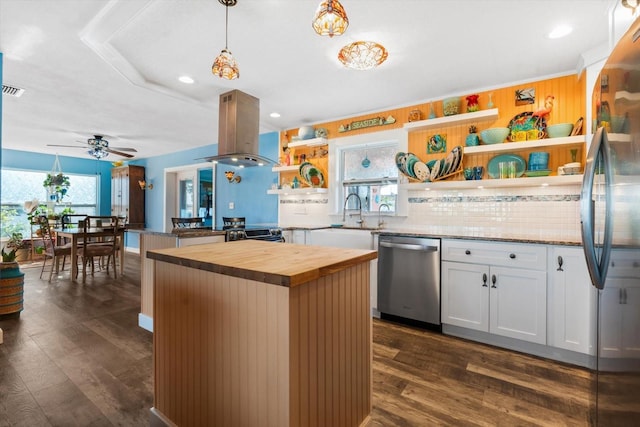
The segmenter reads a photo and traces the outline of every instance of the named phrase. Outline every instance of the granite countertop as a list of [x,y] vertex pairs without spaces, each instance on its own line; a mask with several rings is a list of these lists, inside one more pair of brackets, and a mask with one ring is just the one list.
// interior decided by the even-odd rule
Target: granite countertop
[[487,241],[539,244],[559,245],[570,246],[582,246],[582,242],[577,240],[575,241],[543,239],[523,236],[507,235],[495,236],[497,235],[467,235],[455,232],[449,233],[422,231],[412,228],[403,229],[401,228],[382,228],[342,226],[338,227],[329,225],[308,225],[304,226],[289,226],[285,227],[281,226],[282,230],[303,230],[308,231],[328,229],[345,230],[362,230],[369,231],[373,234],[384,235],[390,235],[416,237],[427,237],[445,239],[455,239]]
[[154,260],[271,284],[293,287],[377,258],[377,251],[316,246],[312,247],[298,244],[288,244],[251,240],[239,241],[154,250],[147,252],[147,257]]
[[151,235],[155,235],[171,237],[188,238],[198,237],[213,236],[219,235],[223,236],[227,233],[225,231],[215,230],[208,228],[184,228],[186,229],[173,230],[172,232],[168,232],[146,229],[129,230],[136,232],[140,234]]

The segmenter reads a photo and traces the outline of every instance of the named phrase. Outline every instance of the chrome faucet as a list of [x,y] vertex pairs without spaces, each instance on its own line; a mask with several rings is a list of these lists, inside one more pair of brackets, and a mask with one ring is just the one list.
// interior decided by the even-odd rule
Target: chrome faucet
[[351,193],[346,197],[343,209],[343,216],[342,221],[345,222],[346,218],[346,214],[348,202],[351,197],[355,196],[358,201],[358,213],[359,219],[357,222],[361,227],[363,226],[362,213],[362,201],[358,194],[354,193]]
[[380,228],[384,223],[381,219],[381,212],[383,207],[386,207],[389,212],[391,211],[389,204],[383,203],[379,205],[379,207],[378,214],[379,212],[378,221],[378,228]]

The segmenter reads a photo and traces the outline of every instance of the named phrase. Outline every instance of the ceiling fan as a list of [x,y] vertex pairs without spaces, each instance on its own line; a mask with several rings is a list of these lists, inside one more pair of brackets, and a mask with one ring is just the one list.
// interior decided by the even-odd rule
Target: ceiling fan
[[[86,141],[75,141],[84,144],[88,144],[87,153],[98,159],[104,158],[111,153],[128,158],[134,157],[134,155],[126,153],[123,151],[133,152],[137,152],[136,148],[122,147],[109,147],[109,142],[105,139],[103,135],[94,135],[94,137],[90,138]],[[49,146],[62,147],[85,148],[73,145],[68,145],[46,144]]]

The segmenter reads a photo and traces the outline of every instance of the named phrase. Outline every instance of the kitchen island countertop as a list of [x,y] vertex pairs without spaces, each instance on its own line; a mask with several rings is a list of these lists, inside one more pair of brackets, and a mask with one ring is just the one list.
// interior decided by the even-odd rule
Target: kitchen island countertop
[[363,262],[377,258],[377,252],[372,250],[333,248],[248,240],[242,240],[233,242],[219,243],[179,248],[172,248],[149,251],[147,257],[155,260],[256,281],[289,287],[293,287],[334,273]]

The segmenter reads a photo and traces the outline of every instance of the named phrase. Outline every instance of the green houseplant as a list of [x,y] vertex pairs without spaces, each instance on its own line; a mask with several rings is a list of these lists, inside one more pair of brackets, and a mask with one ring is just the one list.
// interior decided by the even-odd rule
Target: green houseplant
[[53,174],[49,173],[43,183],[43,186],[48,189],[50,195],[55,196],[56,202],[60,202],[67,193],[70,186],[70,178],[62,173]]

